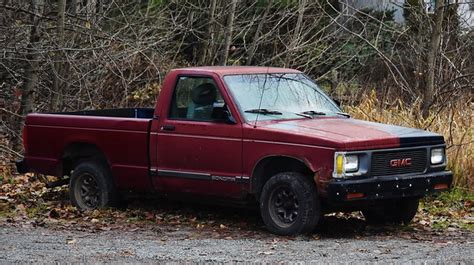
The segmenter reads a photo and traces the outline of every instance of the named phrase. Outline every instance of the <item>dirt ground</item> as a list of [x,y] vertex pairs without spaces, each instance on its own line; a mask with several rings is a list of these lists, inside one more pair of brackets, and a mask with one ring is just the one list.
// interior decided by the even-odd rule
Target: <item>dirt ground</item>
[[312,235],[293,237],[283,237],[270,234],[266,231],[256,211],[245,209],[236,209],[185,204],[172,207],[180,207],[180,219],[192,218],[187,222],[171,219],[166,222],[157,222],[157,210],[170,215],[176,214],[172,208],[154,209],[153,221],[146,221],[148,209],[140,209],[144,214],[145,221],[112,220],[109,213],[107,218],[91,218],[91,214],[71,220],[56,219],[49,217],[39,221],[35,219],[7,219],[0,222],[0,263],[27,262],[119,263],[130,262],[150,263],[163,262],[319,262],[377,262],[404,263],[408,262],[433,263],[459,263],[472,264],[474,260],[474,232],[454,229],[437,230],[425,229],[419,226],[393,226],[375,227],[367,225],[363,219],[357,216],[329,216]]

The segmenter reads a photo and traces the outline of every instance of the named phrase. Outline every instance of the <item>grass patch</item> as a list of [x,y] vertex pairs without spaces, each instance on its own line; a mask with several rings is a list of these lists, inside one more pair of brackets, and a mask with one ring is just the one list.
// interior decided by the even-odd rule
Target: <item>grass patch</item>
[[474,194],[467,191],[458,187],[455,187],[450,191],[432,195],[427,197],[422,201],[422,205],[424,209],[433,214],[440,214],[445,213],[450,210],[460,211],[461,210],[470,210],[474,205]]
[[425,198],[421,201],[420,207],[420,211],[423,221],[428,224],[434,229],[460,228],[466,230],[474,231],[474,194],[466,190],[459,188],[453,188],[451,191],[433,195]]
[[26,213],[29,218],[35,218],[39,216],[46,216],[48,211],[48,206],[44,203],[38,203],[33,206],[35,207],[29,207],[25,208]]

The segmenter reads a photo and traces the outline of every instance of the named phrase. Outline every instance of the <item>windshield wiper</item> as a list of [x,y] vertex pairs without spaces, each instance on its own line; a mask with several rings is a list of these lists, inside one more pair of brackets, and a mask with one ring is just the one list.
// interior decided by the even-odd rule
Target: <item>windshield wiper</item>
[[262,108],[260,109],[252,109],[244,111],[244,112],[249,113],[255,113],[265,115],[282,115],[282,112],[277,111],[273,110],[270,110]]
[[336,112],[336,114],[349,118],[351,117],[348,113],[340,112]]
[[311,119],[313,119],[313,117],[314,116],[310,115],[303,113],[293,113],[296,115]]
[[318,111],[311,110],[307,111],[301,112],[301,114],[312,115],[312,116],[321,115],[327,115],[325,114],[327,113]]
[[[309,111],[305,111],[300,113],[300,114],[313,115],[311,116],[322,115],[327,115],[327,113],[318,111],[311,110]],[[349,118],[352,117],[348,114],[343,112],[335,112],[335,114]]]

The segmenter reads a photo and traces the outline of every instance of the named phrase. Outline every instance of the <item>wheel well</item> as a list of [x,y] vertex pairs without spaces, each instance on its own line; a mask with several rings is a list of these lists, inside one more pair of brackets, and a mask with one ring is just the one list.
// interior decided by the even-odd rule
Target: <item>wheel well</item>
[[79,162],[86,160],[92,160],[99,161],[108,166],[107,158],[106,157],[100,148],[93,144],[80,142],[76,142],[69,145],[65,148],[63,153],[61,157],[62,165],[62,176],[66,175],[70,175],[70,172],[76,167]]
[[266,182],[273,176],[279,173],[284,172],[289,172],[289,171],[302,173],[304,175],[312,176],[313,172],[304,162],[298,159],[293,157],[281,156],[273,156],[271,157],[267,157],[259,161],[255,167],[252,174],[251,189],[252,193],[256,195],[257,199]]

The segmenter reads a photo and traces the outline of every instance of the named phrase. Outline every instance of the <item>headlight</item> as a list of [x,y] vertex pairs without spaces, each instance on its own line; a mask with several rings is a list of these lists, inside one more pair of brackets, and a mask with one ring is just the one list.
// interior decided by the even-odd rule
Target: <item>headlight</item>
[[345,159],[346,157],[344,166],[345,168],[345,172],[354,172],[358,170],[359,163],[358,156],[356,155],[347,155],[346,154]]
[[335,155],[334,172],[333,176],[336,178],[341,178],[347,175],[345,174],[347,173],[353,173],[358,171],[359,169],[359,159],[358,155],[348,155],[344,153],[336,153]]
[[433,148],[435,149],[431,149],[431,156],[430,160],[432,165],[440,164],[444,162],[445,160],[445,153],[444,148]]

